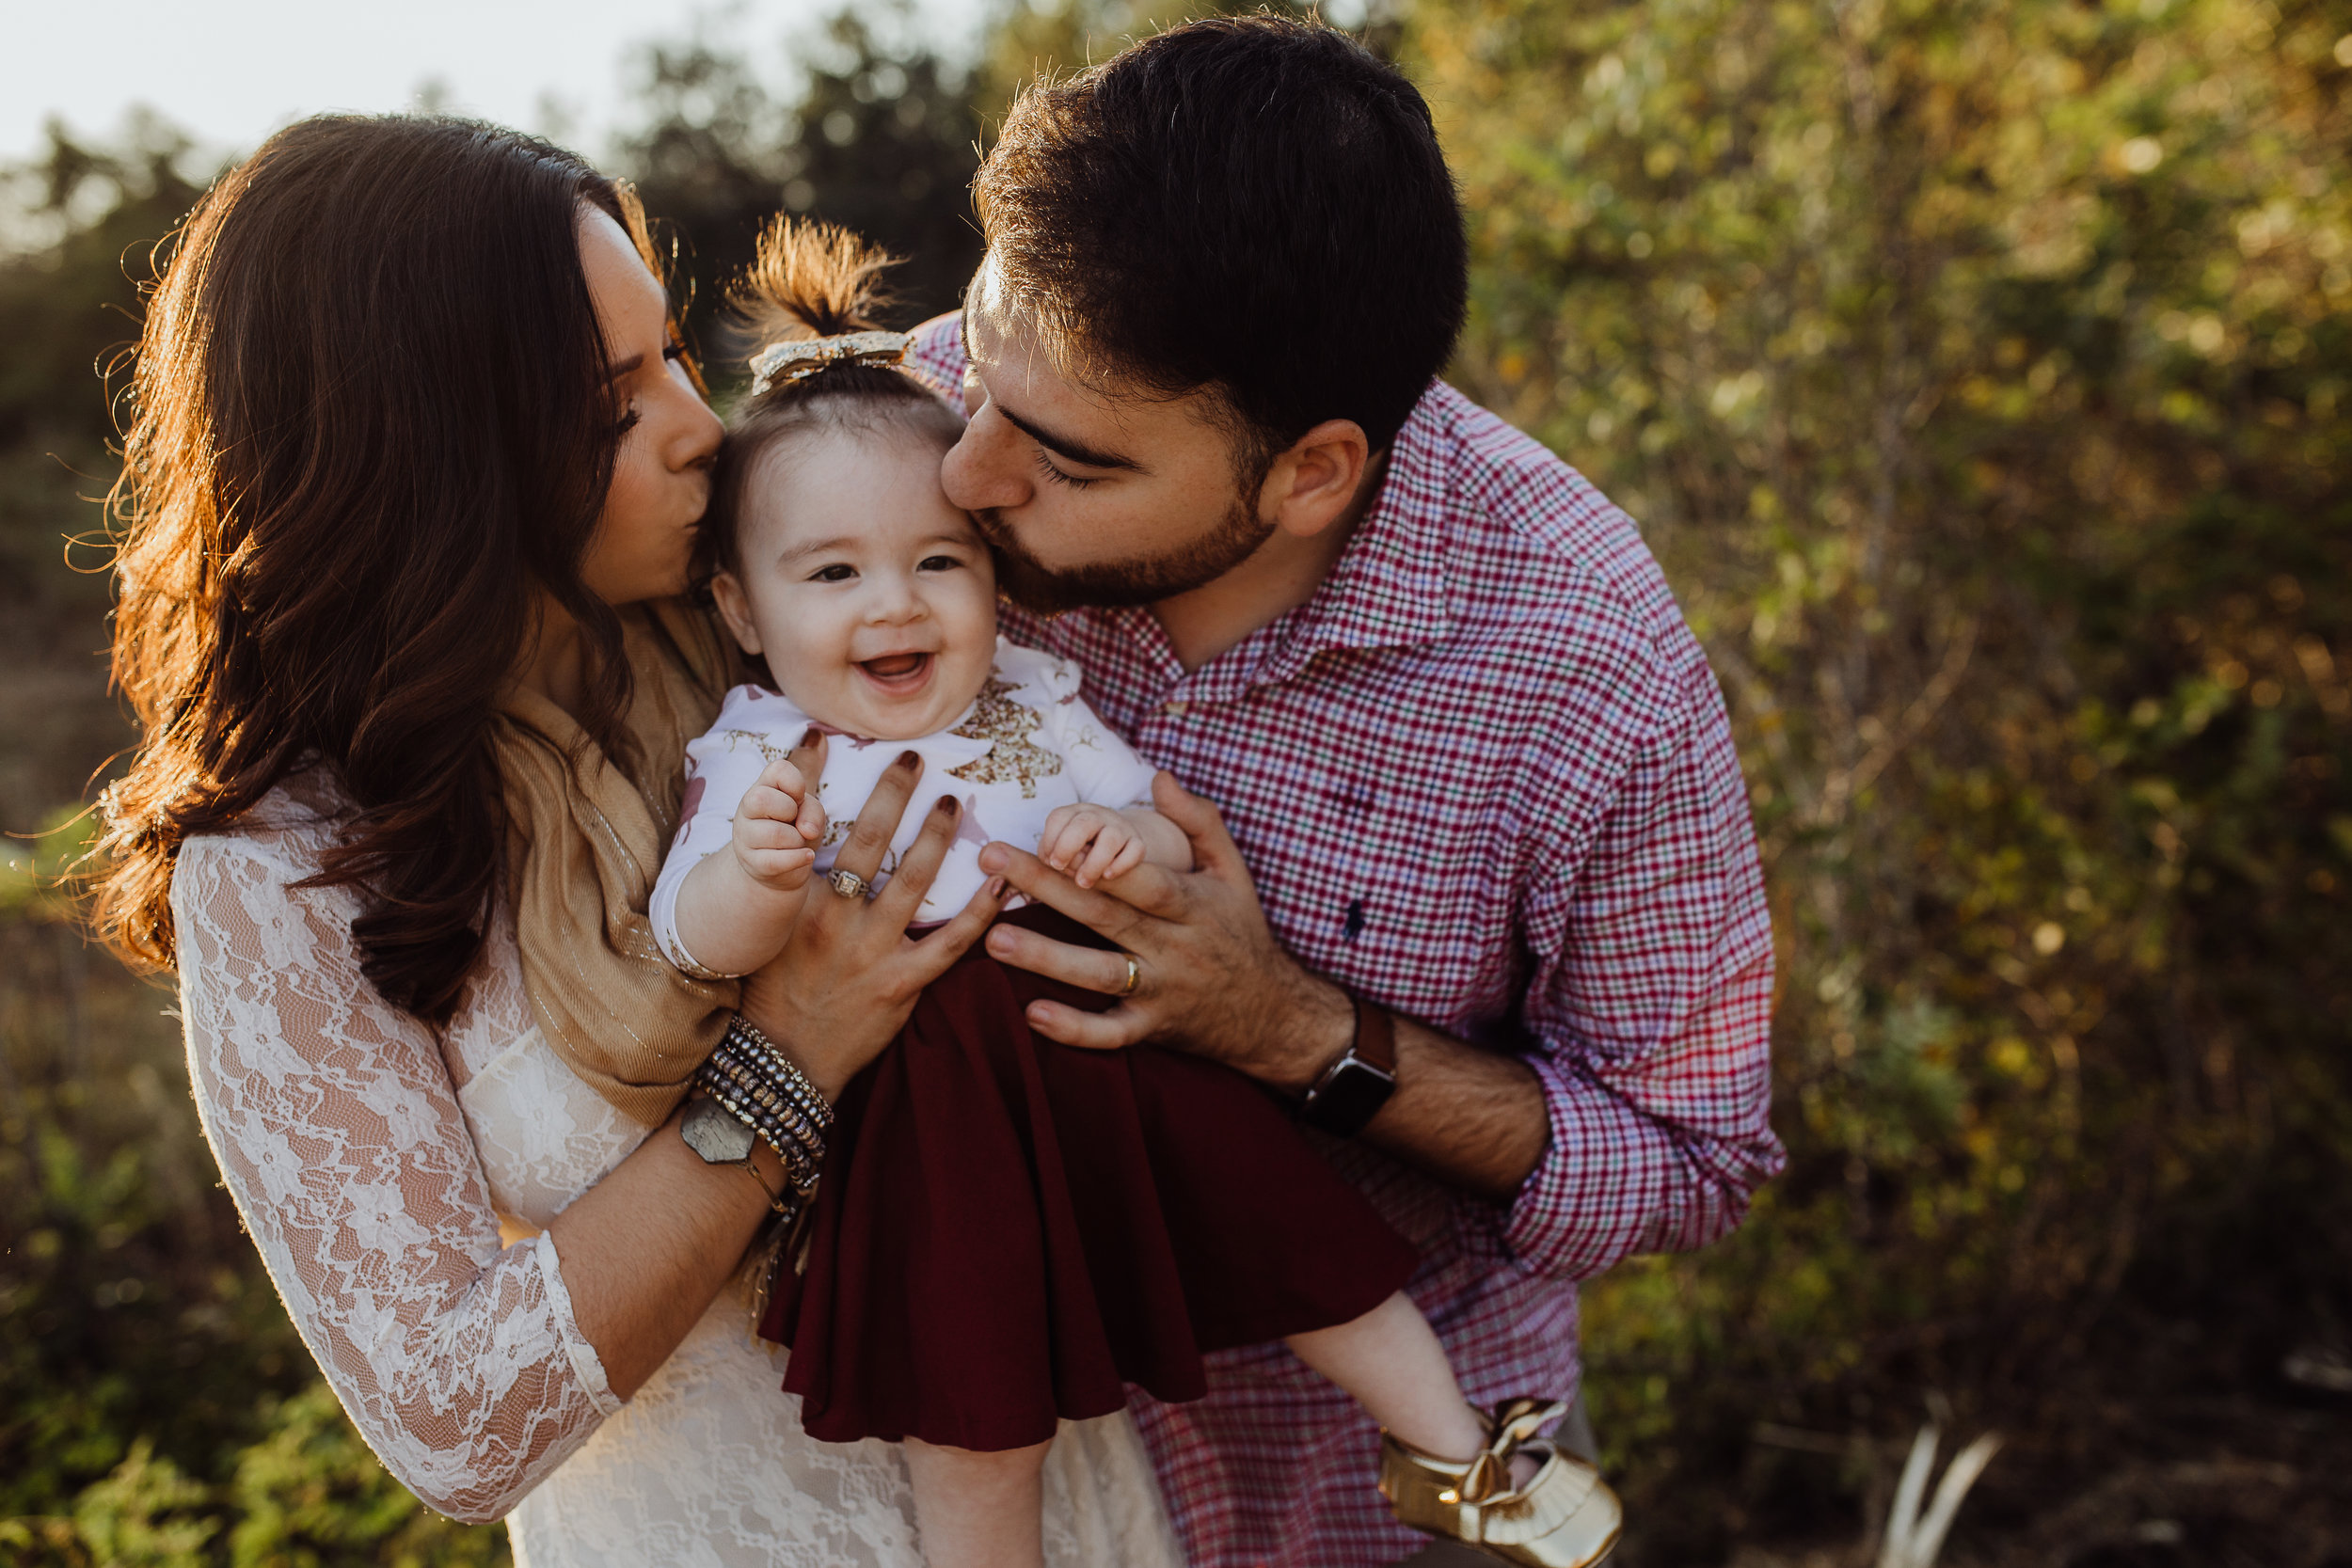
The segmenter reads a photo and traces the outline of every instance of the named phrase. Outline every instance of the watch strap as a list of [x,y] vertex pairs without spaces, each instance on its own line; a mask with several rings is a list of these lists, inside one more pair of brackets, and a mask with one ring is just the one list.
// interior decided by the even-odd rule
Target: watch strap
[[1387,1010],[1359,997],[1355,997],[1356,1033],[1350,1051],[1357,1058],[1377,1068],[1393,1079],[1396,1073],[1397,1060],[1392,1017]]
[[1352,997],[1356,1011],[1354,1035],[1348,1049],[1324,1071],[1300,1101],[1296,1113],[1302,1122],[1338,1137],[1352,1138],[1363,1131],[1393,1093],[1396,1085],[1396,1058],[1392,1018],[1385,1009],[1359,997]]

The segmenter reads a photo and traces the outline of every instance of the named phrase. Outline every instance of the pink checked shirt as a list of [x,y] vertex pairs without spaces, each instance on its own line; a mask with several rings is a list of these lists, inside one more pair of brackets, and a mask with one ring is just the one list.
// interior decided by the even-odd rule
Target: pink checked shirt
[[[1330,1145],[1332,1157],[1426,1255],[1410,1291],[1438,1329],[1472,1400],[1571,1395],[1579,1378],[1577,1283],[1636,1253],[1698,1247],[1729,1232],[1784,1156],[1768,1124],[1772,944],[1747,799],[1717,684],[1632,522],[1564,462],[1442,383],[1433,383],[1399,434],[1378,499],[1316,596],[1189,674],[1148,610],[1120,609],[1005,621],[1009,638],[1077,660],[1089,702],[1150,760],[1217,804],[1248,861],[1274,931],[1301,962],[1403,1014],[1528,1060],[1548,1101],[1549,1149],[1508,1205],[1465,1196],[1366,1147]],[[1376,1430],[1353,1402],[1277,1345],[1216,1357],[1204,1401],[1136,1410],[1190,1562],[1216,1567],[1348,1568],[1396,1561],[1425,1543],[1391,1521],[1375,1489]],[[913,363],[944,390],[960,397],[964,359],[952,315],[921,329]]]

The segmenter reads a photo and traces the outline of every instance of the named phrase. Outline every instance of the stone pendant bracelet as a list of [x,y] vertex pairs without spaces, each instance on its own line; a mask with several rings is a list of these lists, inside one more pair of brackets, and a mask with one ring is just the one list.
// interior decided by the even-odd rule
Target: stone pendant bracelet
[[[788,1221],[803,1208],[816,1188],[833,1122],[832,1109],[811,1081],[750,1022],[738,1013],[693,1082],[697,1093],[681,1122],[681,1138],[707,1164],[738,1165],[751,1175],[770,1200],[771,1212]],[[771,1191],[751,1158],[755,1141],[766,1143],[784,1165],[786,1180],[781,1191]]]

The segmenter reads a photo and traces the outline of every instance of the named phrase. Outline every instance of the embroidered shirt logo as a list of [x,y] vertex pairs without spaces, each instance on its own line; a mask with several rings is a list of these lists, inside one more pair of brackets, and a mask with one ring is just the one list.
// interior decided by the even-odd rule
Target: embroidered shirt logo
[[992,749],[983,756],[946,770],[951,776],[978,784],[1019,783],[1024,799],[1037,798],[1036,780],[1062,772],[1062,759],[1035,744],[1030,738],[1043,722],[1039,711],[1009,700],[1016,687],[992,674],[985,684],[967,721],[948,733],[961,737],[989,742]]

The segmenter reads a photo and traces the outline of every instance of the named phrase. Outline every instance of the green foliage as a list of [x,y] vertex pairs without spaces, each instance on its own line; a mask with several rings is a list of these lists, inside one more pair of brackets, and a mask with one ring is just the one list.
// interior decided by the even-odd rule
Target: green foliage
[[962,76],[926,46],[891,46],[858,11],[834,14],[794,103],[783,103],[766,87],[748,60],[702,38],[649,49],[643,57],[642,127],[623,141],[622,159],[653,214],[679,233],[688,263],[701,284],[689,318],[723,373],[736,346],[722,326],[721,295],[725,280],[750,261],[755,235],[778,210],[840,223],[907,260],[890,279],[899,298],[898,324],[911,324],[953,307],[978,258],[977,233],[962,194],[977,165],[978,130]]
[[111,483],[111,421],[103,372],[135,336],[138,299],[131,278],[196,198],[185,138],[151,119],[134,120],[129,146],[109,151],[84,148],[53,128],[47,152],[32,166],[0,171],[0,195],[13,197],[26,230],[52,243],[0,257],[0,662],[11,674],[0,687],[0,828],[23,832],[57,803],[80,799],[91,768],[128,738],[128,731],[109,705],[87,700],[103,674],[103,612],[108,602],[103,553],[85,551],[75,571],[66,567],[66,540],[99,529],[103,518],[90,500]]
[[1894,1433],[1938,1389],[1969,1419],[2029,1424],[2046,1456],[2082,1439],[2092,1392],[2238,1384],[2296,1342],[2341,1343],[2347,1329],[2352,1010],[2346,770],[2352,756],[2352,231],[2344,7],[2222,0],[1982,3],[1665,0],[1635,10],[1558,0],[1427,0],[1410,17],[1407,52],[1438,109],[1474,227],[1474,319],[1456,373],[1476,394],[1581,466],[1643,522],[1729,691],[1748,766],[1782,936],[1778,1117],[1794,1163],[1731,1246],[1623,1271],[1588,1298],[1599,1423],[1645,1497],[1683,1502],[1652,1551],[1711,1551],[1785,1477],[1729,1465],[1757,1418]]

